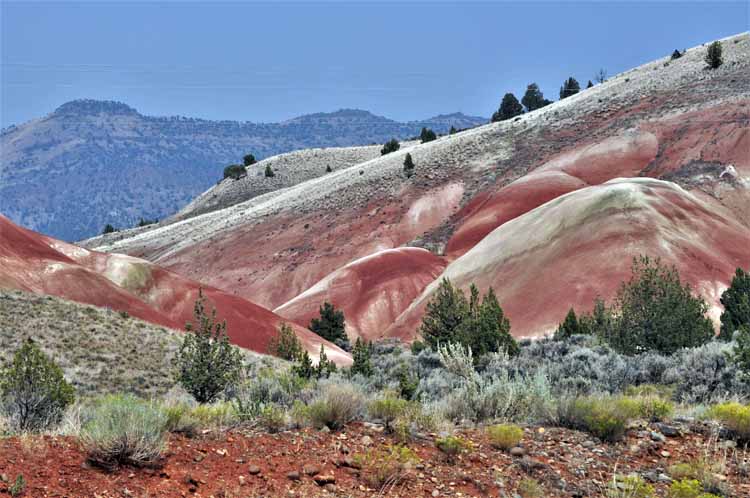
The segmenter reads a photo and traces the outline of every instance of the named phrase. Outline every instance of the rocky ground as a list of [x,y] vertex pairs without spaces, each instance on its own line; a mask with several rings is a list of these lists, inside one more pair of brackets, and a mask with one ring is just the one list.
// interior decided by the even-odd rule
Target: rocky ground
[[[451,462],[435,447],[436,434],[427,434],[407,444],[420,459],[379,490],[373,481],[376,471],[387,467],[389,459],[375,456],[397,442],[378,425],[353,423],[338,433],[306,429],[273,434],[239,429],[218,433],[206,433],[194,439],[173,435],[163,466],[148,469],[126,468],[108,472],[90,466],[74,438],[47,436],[0,439],[0,495],[6,494],[18,475],[23,475],[27,484],[25,493],[17,496],[38,497],[68,496],[73,497],[234,497],[401,496],[405,497],[472,496],[528,497],[533,496],[606,496],[614,475],[637,473],[656,488],[658,496],[666,496],[672,465],[702,459],[714,465],[712,478],[728,497],[750,497],[750,470],[747,451],[736,448],[732,441],[714,438],[710,427],[701,423],[685,421],[667,424],[641,424],[630,429],[625,439],[617,444],[602,443],[581,432],[558,428],[526,427],[521,445],[507,452],[494,448],[480,429],[460,431],[460,435],[472,442],[473,448]],[[531,494],[532,480],[538,484],[537,494]]]

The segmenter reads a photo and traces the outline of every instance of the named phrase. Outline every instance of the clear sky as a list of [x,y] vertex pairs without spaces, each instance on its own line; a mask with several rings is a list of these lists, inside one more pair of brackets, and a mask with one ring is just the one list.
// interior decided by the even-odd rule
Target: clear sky
[[536,81],[548,98],[556,99],[561,81],[572,74],[583,84],[601,67],[614,74],[667,54],[748,29],[748,2],[682,1],[657,2],[443,2],[223,2],[11,2],[0,0],[1,85],[0,121],[4,127],[46,114],[66,101],[80,97],[123,101],[145,114],[275,122],[301,114],[350,107],[366,109],[401,121],[457,111],[489,117],[506,91],[522,94],[528,82]]

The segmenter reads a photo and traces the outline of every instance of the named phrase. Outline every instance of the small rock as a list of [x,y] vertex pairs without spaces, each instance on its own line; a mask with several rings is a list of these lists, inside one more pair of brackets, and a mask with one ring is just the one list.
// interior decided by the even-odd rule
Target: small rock
[[367,435],[364,435],[361,440],[361,444],[368,446],[372,445],[373,441],[371,437]]
[[291,471],[287,473],[287,478],[290,480],[295,481],[299,481],[301,478],[301,476],[299,472],[297,471]]
[[225,449],[220,449],[216,450],[216,453],[221,456],[226,456],[228,453],[229,452]]
[[597,444],[593,441],[591,440],[587,440],[582,443],[582,447],[589,449],[595,447],[596,445]]
[[246,480],[245,476],[240,476],[238,477],[239,481],[239,485],[241,486],[244,486],[246,484]]
[[250,465],[248,469],[248,473],[251,475],[256,475],[260,474],[261,470],[257,465]]
[[433,496],[431,497],[438,497],[440,494],[441,493],[437,490],[433,490],[431,495]]
[[667,458],[671,455],[669,451],[663,450],[665,451],[661,451],[660,454],[662,457]]
[[659,473],[657,477],[657,481],[661,483],[667,483],[667,484],[672,482],[672,479],[667,475],[663,473]]
[[205,459],[205,455],[201,454],[198,455],[194,457],[194,459],[195,462],[200,462]]
[[336,480],[334,474],[318,474],[312,479],[320,486],[324,486],[328,484],[335,484]]
[[325,490],[331,493],[335,493],[336,492],[336,488],[335,484],[331,483],[329,483],[324,486],[324,488]]
[[661,434],[667,437],[681,437],[682,435],[680,428],[670,425],[661,423],[654,424]]
[[9,478],[8,478],[7,474],[0,474],[0,482],[7,483],[9,482]]
[[516,457],[521,457],[525,455],[526,451],[521,447],[516,446],[510,449],[510,455]]
[[661,442],[665,442],[666,440],[666,436],[658,432],[653,431],[651,432],[650,433],[650,438],[654,441]]
[[303,466],[303,473],[306,475],[311,477],[316,475],[320,473],[320,468],[315,465],[311,464],[306,464],[308,465]]

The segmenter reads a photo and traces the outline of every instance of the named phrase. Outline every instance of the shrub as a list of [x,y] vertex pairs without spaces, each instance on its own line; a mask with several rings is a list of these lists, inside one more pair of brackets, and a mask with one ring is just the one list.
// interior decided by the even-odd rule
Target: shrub
[[624,435],[627,423],[632,415],[633,410],[629,407],[623,407],[623,403],[617,403],[613,397],[596,397],[592,396],[563,401],[560,405],[559,420],[563,425],[588,432],[604,441],[613,442],[620,440]]
[[228,178],[237,179],[247,176],[247,171],[245,167],[241,165],[237,164],[233,164],[224,168],[223,173],[223,177],[224,179]]
[[643,478],[635,474],[624,476],[615,475],[612,481],[606,491],[607,498],[651,498],[656,496],[653,486],[646,483]]
[[405,479],[411,470],[420,460],[414,451],[406,446],[396,445],[377,450],[370,450],[363,454],[355,455],[354,460],[356,465],[364,471],[366,480],[371,487],[379,490],[382,494],[387,495],[388,490],[396,486]]
[[282,323],[277,336],[271,339],[268,347],[268,351],[278,357],[289,361],[293,361],[299,358],[303,351],[302,344],[290,325],[286,323]]
[[501,102],[499,109],[492,116],[491,121],[494,122],[511,119],[519,115],[523,114],[523,107],[512,93],[506,93]]
[[708,416],[720,421],[732,434],[738,440],[744,442],[750,442],[750,405],[743,405],[737,402],[727,402],[712,407],[708,412]]
[[278,432],[286,426],[286,415],[283,409],[275,405],[265,405],[260,411],[258,418],[259,425],[269,432],[274,433]]
[[330,303],[326,301],[319,309],[319,318],[312,319],[308,328],[321,337],[335,344],[343,349],[347,350],[351,349],[345,329],[345,318],[343,312],[337,309]]
[[200,403],[209,403],[213,401],[230,386],[238,382],[241,376],[242,360],[239,351],[230,344],[226,332],[226,323],[216,323],[216,309],[209,315],[205,312],[204,305],[205,299],[201,289],[195,303],[194,314],[198,330],[193,330],[192,324],[188,323],[186,327],[188,332],[185,336],[176,359],[178,371],[177,380]]
[[203,404],[195,407],[189,413],[190,417],[195,420],[199,428],[222,428],[234,425],[237,420],[237,416],[233,404],[226,402],[218,402],[210,405]]
[[667,470],[669,476],[675,481],[688,480],[696,480],[700,482],[703,491],[710,491],[716,489],[721,489],[723,486],[722,481],[716,477],[723,474],[725,470],[721,463],[710,463],[705,459],[699,458],[686,462],[678,463],[669,467]]
[[370,402],[368,409],[370,416],[383,422],[387,431],[391,432],[393,422],[398,418],[404,415],[409,407],[409,401],[397,397],[392,393],[387,393]]
[[501,424],[488,427],[487,431],[491,444],[496,447],[503,450],[507,450],[518,445],[523,437],[523,431],[519,426],[510,424]]
[[39,431],[58,424],[61,420],[67,406],[73,402],[75,396],[73,387],[65,381],[62,371],[55,363],[46,356],[32,340],[28,338],[15,353],[8,367],[0,370],[0,412],[5,415],[11,428],[20,431]]
[[653,260],[644,255],[633,260],[632,271],[633,275],[629,282],[623,283],[617,293],[615,321],[611,329],[604,332],[604,338],[617,350],[626,354],[635,354],[652,350],[665,354],[672,354],[681,348],[698,346],[710,340],[714,334],[713,325],[706,315],[708,307],[702,297],[693,297],[690,285],[682,283],[675,268],[662,265],[659,259]]
[[456,459],[463,453],[469,452],[473,449],[473,445],[470,441],[458,436],[451,435],[436,439],[435,443],[437,448],[444,454],[448,463],[455,463]]
[[544,490],[537,480],[530,478],[523,478],[519,483],[517,489],[517,494],[522,498],[543,498],[545,494]]
[[409,178],[414,175],[415,166],[410,153],[407,153],[403,165],[403,170],[406,177]]
[[312,425],[318,428],[327,427],[332,430],[340,429],[350,422],[360,417],[364,403],[363,395],[351,386],[328,385],[321,396],[306,407],[306,417]]
[[420,134],[421,143],[426,143],[431,141],[436,140],[437,137],[434,131],[428,128],[424,127],[423,127]]
[[267,164],[264,172],[264,176],[267,178],[270,178],[275,177],[275,174],[270,164]]
[[572,77],[566,79],[560,89],[559,96],[561,100],[577,93],[580,91],[580,86],[576,79]]
[[698,480],[690,479],[682,479],[684,480],[674,481],[670,486],[667,493],[667,498],[719,498],[719,496],[708,493],[704,493],[702,484]]
[[715,69],[723,64],[722,47],[721,43],[719,41],[715,41],[709,45],[706,52],[705,61],[711,69]]
[[382,149],[381,150],[381,155],[385,155],[396,151],[400,149],[400,144],[395,138],[390,140],[384,144]]
[[728,341],[732,340],[733,334],[743,328],[750,328],[750,272],[746,272],[741,268],[737,268],[733,277],[730,286],[721,295],[720,302],[725,307],[720,319],[721,323],[719,338]]
[[26,488],[26,483],[25,479],[21,473],[16,478],[13,484],[8,488],[8,492],[11,497],[17,497],[22,495]]
[[254,155],[252,154],[246,154],[243,158],[243,163],[245,167],[250,166],[256,163],[256,159]]
[[157,464],[163,456],[166,446],[166,436],[167,418],[162,410],[155,404],[143,401],[129,395],[123,396],[109,396],[99,401],[93,406],[89,419],[81,429],[80,440],[90,462],[101,467],[112,469],[124,464],[139,466],[149,466]]

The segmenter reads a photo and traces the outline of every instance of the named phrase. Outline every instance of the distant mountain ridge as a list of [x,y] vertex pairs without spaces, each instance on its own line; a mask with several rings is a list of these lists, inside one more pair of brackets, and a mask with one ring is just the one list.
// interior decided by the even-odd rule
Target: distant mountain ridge
[[308,114],[277,123],[216,121],[178,116],[164,117],[144,116],[126,103],[85,99],[64,103],[49,115],[3,129],[0,135],[0,212],[21,225],[66,240],[77,240],[96,234],[108,223],[121,227],[132,226],[140,218],[162,218],[175,212],[221,178],[223,166],[240,161],[243,154],[252,153],[259,159],[303,148],[359,145],[384,142],[393,137],[403,139],[418,135],[423,125],[445,134],[451,127],[466,128],[486,123],[488,119],[455,113],[417,121],[399,122],[359,109],[343,109],[329,113]]

